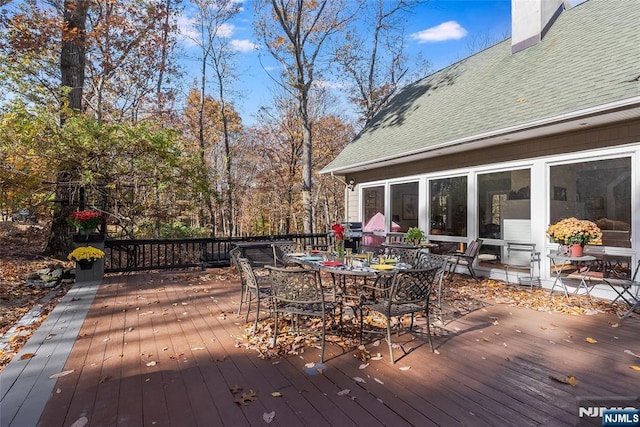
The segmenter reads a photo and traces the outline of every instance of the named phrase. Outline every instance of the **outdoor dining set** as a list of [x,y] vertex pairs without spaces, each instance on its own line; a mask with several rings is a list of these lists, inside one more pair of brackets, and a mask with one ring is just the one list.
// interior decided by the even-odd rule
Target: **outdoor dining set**
[[[431,252],[437,245],[432,243],[412,244],[391,240],[376,248],[360,247],[360,253],[355,253],[349,248],[340,256],[326,248],[318,249],[308,245],[302,251],[300,245],[292,241],[240,242],[231,252],[231,262],[240,274],[242,290],[238,316],[245,305],[245,319],[248,323],[252,305],[255,309],[254,331],[257,327],[261,310],[268,309],[274,322],[272,343],[275,347],[284,324],[279,321],[285,318],[290,319],[292,330],[299,331],[304,324],[302,318],[319,318],[322,326],[313,330],[321,335],[321,362],[325,361],[325,343],[328,330],[342,333],[343,317],[346,313],[358,319],[359,342],[363,342],[365,332],[386,332],[390,361],[394,363],[393,349],[401,347],[392,343],[392,328],[416,332],[413,327],[416,314],[422,313],[426,323],[426,333],[430,348],[434,350],[431,333],[430,315],[438,314],[440,321],[442,313],[442,289],[444,280],[451,277],[459,266],[468,269],[470,276],[478,282],[473,266],[483,241],[478,239],[469,243],[465,249],[440,255]],[[609,285],[619,296],[612,302],[623,301],[630,307],[621,320],[629,316],[639,305],[637,277],[640,261],[631,280],[605,277],[604,284]],[[559,285],[568,300],[569,296],[562,273],[566,262],[586,262],[594,258],[590,254],[578,259],[564,257],[558,254],[549,254],[555,275],[550,294]],[[527,283],[531,286],[540,280],[533,277],[534,264],[540,265],[540,253],[533,248],[525,248],[530,255],[530,278]],[[379,319],[383,319],[384,329],[368,330],[365,320],[371,317],[368,313],[377,313]],[[586,278],[589,268],[578,268],[579,283],[574,294],[582,287],[591,300]],[[505,274],[509,282],[509,263]],[[521,251],[520,244],[513,251]],[[405,329],[403,320],[409,321]]]
[[[426,323],[426,334],[432,352],[433,346],[429,316],[433,298],[438,307],[447,265],[447,257],[430,253],[426,247],[390,247],[379,253],[372,252],[352,253],[348,248],[342,259],[329,252],[308,248],[303,252],[292,242],[264,243],[239,245],[231,251],[232,264],[236,267],[241,276],[242,294],[238,315],[245,308],[245,321],[249,320],[251,306],[255,305],[254,330],[257,326],[261,310],[267,307],[274,322],[273,333],[273,345],[275,346],[283,325],[280,320],[285,317],[291,320],[290,328],[296,332],[304,328],[303,318],[318,318],[322,326],[314,331],[321,335],[321,362],[325,361],[325,346],[327,331],[335,330],[342,334],[342,321],[345,314],[358,319],[359,339],[363,343],[364,333],[374,332],[386,332],[390,361],[394,363],[392,329],[413,331],[416,314],[422,313]],[[385,328],[377,331],[365,324],[366,313],[375,312],[384,322]],[[267,264],[265,255],[271,249],[271,261]],[[404,329],[402,320],[406,315],[409,325]]]

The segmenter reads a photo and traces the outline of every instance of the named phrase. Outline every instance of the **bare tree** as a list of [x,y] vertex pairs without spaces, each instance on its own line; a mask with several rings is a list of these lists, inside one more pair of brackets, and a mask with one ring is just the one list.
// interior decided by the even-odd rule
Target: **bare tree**
[[[364,3],[364,7],[358,15],[359,24],[354,29],[347,32],[341,44],[336,48],[334,60],[339,64],[342,76],[353,84],[348,89],[351,100],[357,107],[365,124],[370,121],[373,117],[411,76],[410,67],[407,63],[404,46],[404,18],[416,6],[425,0],[377,0]],[[425,70],[424,64],[416,64],[415,69]],[[373,31],[362,31],[362,28],[371,28]]]
[[312,121],[309,115],[309,96],[318,71],[320,56],[327,40],[337,32],[344,30],[345,24],[351,20],[345,2],[341,0],[320,0],[316,1],[300,0],[258,0],[254,3],[257,20],[255,27],[268,51],[281,65],[283,70],[281,78],[282,85],[289,91],[296,101],[296,112],[300,119],[303,147],[302,177],[303,226],[305,234],[313,232],[312,173]]
[[[230,114],[226,96],[232,76],[233,52],[229,45],[228,32],[230,27],[228,22],[240,12],[239,4],[232,0],[194,0],[193,2],[197,9],[197,14],[194,25],[197,30],[199,39],[194,40],[200,50],[200,107],[198,112],[199,124],[198,138],[203,169],[207,172],[207,165],[205,157],[207,146],[215,142],[206,140],[205,123],[205,103],[207,92],[207,66],[212,65],[215,78],[223,128],[224,156],[224,170],[225,182],[224,196],[226,203],[226,212],[227,232],[231,233],[233,204],[231,178],[231,132],[229,126]],[[204,188],[204,196],[212,223],[212,233],[215,234],[215,214],[212,201],[213,191],[209,183]],[[205,214],[201,213],[201,222]]]

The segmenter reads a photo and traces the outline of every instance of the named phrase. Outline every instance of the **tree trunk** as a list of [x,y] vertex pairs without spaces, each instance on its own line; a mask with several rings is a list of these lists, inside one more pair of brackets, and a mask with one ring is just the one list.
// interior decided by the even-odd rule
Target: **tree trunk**
[[313,233],[313,220],[312,191],[312,133],[311,124],[307,112],[307,104],[306,99],[303,95],[303,98],[300,102],[300,106],[303,129],[303,163],[302,167],[303,189],[302,195],[303,207],[303,230],[305,234],[309,234]]
[[64,22],[61,53],[60,59],[61,79],[62,86],[70,89],[68,96],[69,107],[73,112],[78,112],[82,111],[82,100],[85,74],[86,52],[86,40],[85,25],[90,2],[85,0],[65,0],[63,16]]
[[[60,60],[61,80],[62,87],[68,88],[68,107],[73,112],[82,112],[83,89],[84,85],[86,56],[86,44],[85,23],[90,2],[85,0],[65,0],[63,13],[64,25],[62,32],[62,44]],[[61,169],[57,174],[56,187],[56,200],[51,229],[47,245],[45,249],[45,254],[64,259],[73,246],[67,222],[67,218],[73,209],[69,204],[69,198],[70,183],[74,176],[73,170],[70,166],[67,170]],[[67,113],[63,112],[61,116],[61,122],[63,124]]]

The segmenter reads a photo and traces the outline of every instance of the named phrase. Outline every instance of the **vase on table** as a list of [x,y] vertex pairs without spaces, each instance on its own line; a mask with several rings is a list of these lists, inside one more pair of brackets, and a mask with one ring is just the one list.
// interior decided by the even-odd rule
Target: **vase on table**
[[335,243],[335,250],[338,260],[341,261],[344,259],[344,240],[337,240]]
[[584,247],[580,244],[573,244],[569,246],[570,252],[570,257],[582,257],[583,255],[583,251]]

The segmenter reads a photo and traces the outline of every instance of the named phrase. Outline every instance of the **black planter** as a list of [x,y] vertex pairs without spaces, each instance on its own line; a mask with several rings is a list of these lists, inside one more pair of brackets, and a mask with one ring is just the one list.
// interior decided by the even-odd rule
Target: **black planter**
[[95,262],[96,261],[84,260],[79,260],[81,261],[77,261],[77,263],[80,267],[81,270],[88,270],[92,269]]

